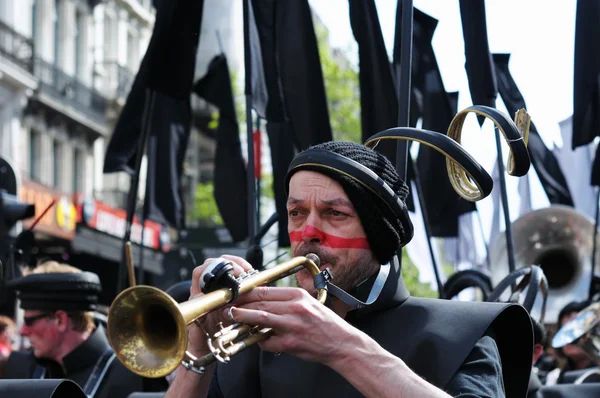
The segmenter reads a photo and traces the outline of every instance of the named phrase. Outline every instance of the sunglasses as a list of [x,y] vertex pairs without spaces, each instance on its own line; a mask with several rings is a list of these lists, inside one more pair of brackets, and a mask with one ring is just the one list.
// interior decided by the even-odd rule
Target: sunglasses
[[39,320],[44,318],[48,318],[54,315],[50,313],[45,313],[37,315],[28,317],[23,317],[24,325],[28,327],[31,327]]

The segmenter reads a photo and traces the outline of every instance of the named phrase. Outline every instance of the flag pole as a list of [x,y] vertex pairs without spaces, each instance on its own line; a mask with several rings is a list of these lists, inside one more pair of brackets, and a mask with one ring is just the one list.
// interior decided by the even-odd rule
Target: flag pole
[[[402,0],[401,64],[399,67],[397,91],[398,105],[398,127],[409,127],[411,81],[412,49],[413,29],[413,0]],[[396,150],[396,169],[403,180],[407,182],[408,150],[408,142],[404,140],[398,140]]]
[[252,74],[251,67],[249,14],[250,0],[243,0],[244,46],[245,68],[245,89],[246,111],[246,117],[247,159],[247,168],[248,220],[248,242],[249,246],[254,244],[256,233],[256,191],[254,171],[254,145],[253,134],[252,111],[252,81],[251,83]]
[[[256,180],[256,185],[255,185],[257,194],[256,197],[256,225],[259,226],[261,225],[261,187],[262,183],[261,162],[261,125],[261,121],[260,117],[256,117],[256,130],[252,133],[253,139],[253,145],[256,144],[255,150],[256,160],[259,163],[254,165],[255,166],[253,171],[254,177]],[[255,235],[255,239],[259,244],[261,239],[256,236]]]
[[485,238],[484,230],[483,229],[483,225],[480,213],[476,205],[475,210],[476,214],[477,214],[479,229],[482,239],[486,253],[485,256],[485,260],[487,268],[491,271],[490,258],[490,249],[488,244]]
[[597,188],[597,193],[595,207],[595,218],[593,238],[592,252],[591,271],[590,269],[591,275],[589,291],[589,299],[590,301],[595,293],[594,285],[595,286],[594,280],[595,272],[597,257],[596,253],[597,251],[597,243],[598,227],[600,220],[600,188]]
[[150,120],[152,116],[155,99],[155,94],[154,90],[146,88],[145,93],[144,109],[142,115],[141,133],[138,139],[135,161],[135,169],[131,180],[126,211],[126,218],[125,231],[122,241],[122,256],[118,274],[117,285],[117,293],[123,290],[127,274],[127,262],[126,247],[128,242],[130,242],[132,226],[134,218],[137,201],[142,160],[145,152],[151,126]]
[[413,162],[413,170],[415,178],[415,184],[417,191],[417,195],[419,202],[424,225],[424,228],[434,274],[438,288],[438,297],[441,299],[445,298],[443,291],[443,282],[442,282],[435,254],[431,240],[431,234],[426,206],[424,200],[419,172],[414,161],[410,160]]
[[[411,81],[412,49],[413,33],[413,0],[402,0],[401,8],[402,6],[401,61],[401,65],[398,66],[397,75],[398,123],[398,127],[409,127]],[[403,181],[407,181],[408,152],[408,142],[403,140],[398,140],[396,148],[396,169],[400,177]],[[402,259],[402,248],[397,251],[398,262],[401,267]]]
[[514,246],[512,231],[507,194],[505,171],[503,160],[502,148],[500,134],[498,128],[494,126],[497,154],[497,164],[499,175],[501,195],[501,199],[504,216],[505,226],[506,247],[508,260],[509,274],[515,271]]

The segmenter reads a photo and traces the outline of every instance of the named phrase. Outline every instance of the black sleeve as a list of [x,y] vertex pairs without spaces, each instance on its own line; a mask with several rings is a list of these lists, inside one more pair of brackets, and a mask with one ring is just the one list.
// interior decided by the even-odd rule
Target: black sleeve
[[454,397],[465,398],[488,398],[505,397],[505,393],[500,355],[495,340],[491,337],[486,335],[479,339],[479,340],[461,366],[446,387],[446,392]]
[[209,398],[241,397],[248,398],[260,398],[262,395],[260,386],[260,382],[258,356],[260,349],[256,346],[252,346],[234,357],[232,361],[225,365],[218,363],[212,378],[207,396]]
[[218,366],[217,366],[213,375],[207,396],[207,398],[224,398],[224,396],[220,388],[218,380],[217,373]]

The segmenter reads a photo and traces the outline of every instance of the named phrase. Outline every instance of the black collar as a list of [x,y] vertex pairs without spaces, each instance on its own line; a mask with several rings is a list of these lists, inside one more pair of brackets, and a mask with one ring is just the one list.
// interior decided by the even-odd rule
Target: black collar
[[80,370],[92,367],[95,365],[99,357],[110,348],[104,329],[101,326],[97,326],[88,339],[78,346],[63,358],[63,365],[67,376]]
[[[395,256],[390,262],[390,272],[379,297],[372,305],[355,310],[349,312],[346,320],[351,323],[371,313],[382,311],[402,304],[410,295],[403,281],[400,265]],[[370,292],[377,275],[376,273],[351,291],[349,293],[362,301],[366,300]]]

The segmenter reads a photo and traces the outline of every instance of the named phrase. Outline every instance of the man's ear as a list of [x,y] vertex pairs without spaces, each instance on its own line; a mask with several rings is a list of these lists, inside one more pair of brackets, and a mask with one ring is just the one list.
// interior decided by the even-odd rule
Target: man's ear
[[70,321],[67,312],[60,310],[55,312],[55,316],[57,323],[57,327],[59,331],[64,333],[64,332],[68,331]]

